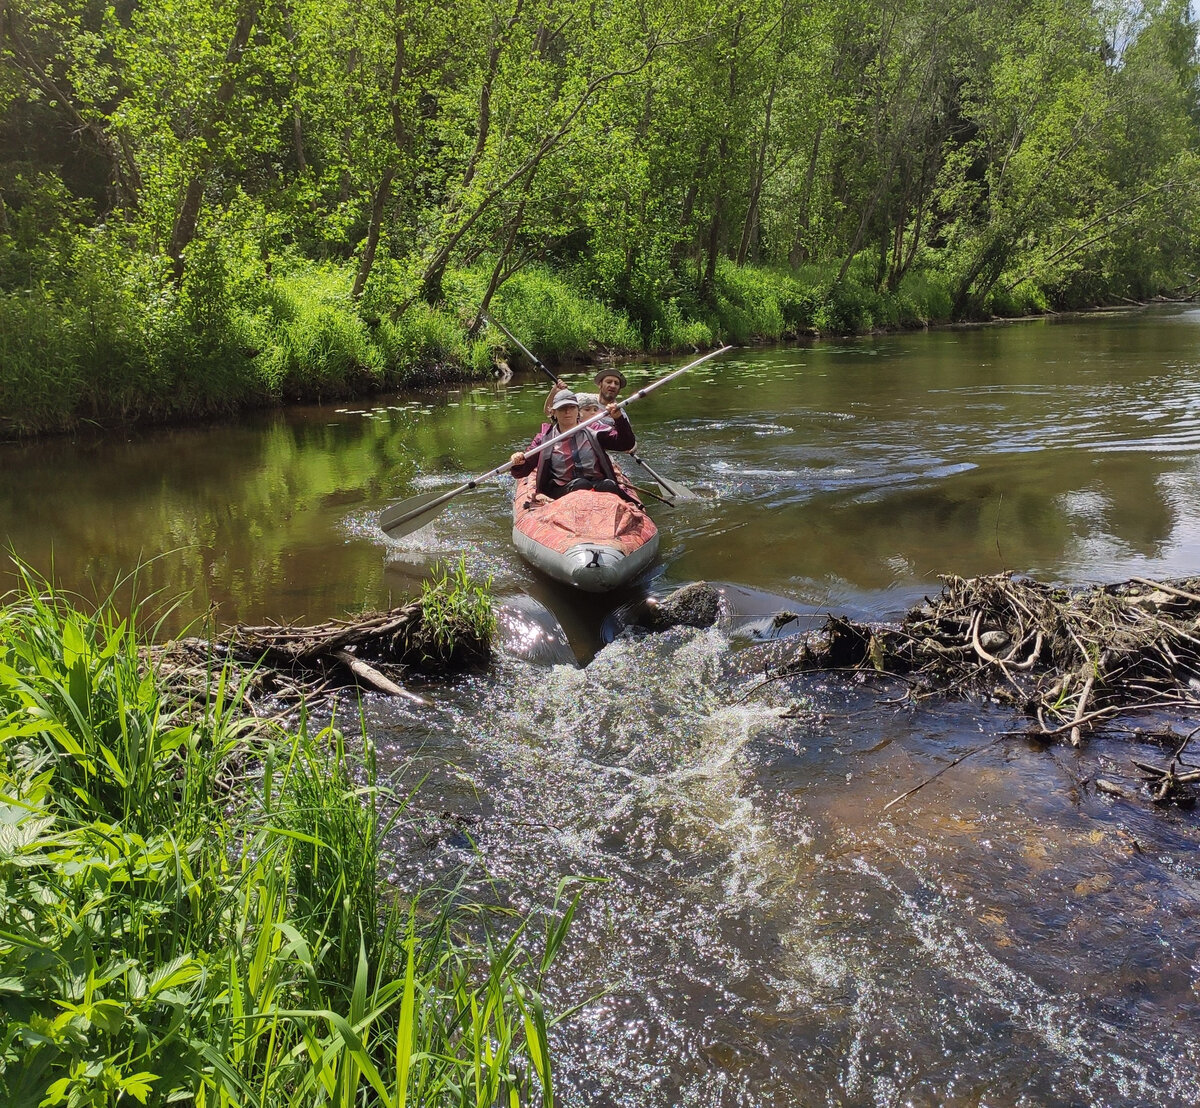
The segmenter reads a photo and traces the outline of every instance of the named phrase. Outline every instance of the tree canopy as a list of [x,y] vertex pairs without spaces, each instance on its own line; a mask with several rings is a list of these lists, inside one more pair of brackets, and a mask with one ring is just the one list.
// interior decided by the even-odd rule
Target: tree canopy
[[[1195,267],[1200,226],[1200,60],[1189,0],[745,0],[319,0],[5,0],[0,6],[0,296],[39,294],[109,313],[113,281],[133,303],[166,305],[211,346],[233,306],[263,305],[272,274],[339,270],[357,314],[373,325],[450,304],[473,335],[490,303],[521,273],[540,266],[627,319],[646,346],[662,345],[673,311],[697,319],[722,300],[721,276],[745,268],[809,275],[829,305],[848,287],[897,295],[921,274],[945,292],[944,317],[970,317],[1019,305],[1072,305],[1146,294],[1181,283]],[[145,343],[168,341],[144,320],[136,327]]]

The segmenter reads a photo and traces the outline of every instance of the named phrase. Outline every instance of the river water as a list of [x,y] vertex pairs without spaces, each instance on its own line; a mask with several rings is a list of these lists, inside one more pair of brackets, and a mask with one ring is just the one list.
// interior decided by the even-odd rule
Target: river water
[[[1188,732],[1191,719],[1142,719],[1077,751],[1010,736],[1024,721],[988,703],[905,704],[901,688],[829,675],[764,682],[762,672],[827,612],[889,620],[938,587],[937,576],[1013,570],[1069,584],[1200,573],[1200,310],[1164,309],[738,352],[706,364],[630,409],[645,459],[702,496],[654,513],[664,533],[660,563],[629,593],[602,599],[573,596],[542,581],[513,555],[503,487],[460,495],[432,527],[392,544],[373,525],[389,501],[456,484],[497,464],[534,432],[544,390],[537,381],[471,386],[365,404],[300,408],[202,429],[155,430],[126,439],[0,445],[0,537],[28,562],[82,593],[104,592],[141,562],[137,591],[188,595],[163,626],[172,631],[191,621],[317,620],[407,599],[433,563],[463,554],[473,575],[491,575],[502,604],[503,645],[493,671],[434,684],[432,711],[368,700],[368,729],[389,772],[427,779],[391,850],[394,883],[466,871],[523,910],[548,910],[563,878],[592,878],[549,992],[559,1009],[595,997],[556,1031],[559,1093],[567,1105],[1191,1105],[1200,1101],[1200,823],[1195,812],[1096,794],[1097,774],[1137,787],[1128,759],[1163,760],[1164,731]],[[725,589],[725,615],[717,628],[648,635],[628,626],[641,598],[702,578]],[[769,617],[784,608],[798,615],[776,639]],[[649,382],[664,366],[629,366],[632,383]]]

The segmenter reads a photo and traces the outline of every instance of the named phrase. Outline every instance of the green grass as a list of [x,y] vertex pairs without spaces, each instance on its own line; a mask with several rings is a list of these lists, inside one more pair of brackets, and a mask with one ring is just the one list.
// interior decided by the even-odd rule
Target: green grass
[[[255,236],[232,216],[192,244],[183,284],[175,286],[167,259],[130,252],[118,226],[62,238],[55,255],[61,265],[34,267],[16,288],[17,260],[0,253],[0,271],[10,291],[0,290],[0,433],[21,434],[70,429],[84,423],[116,424],[206,417],[265,404],[375,394],[391,388],[489,375],[501,359],[519,357],[511,343],[492,327],[469,335],[492,265],[487,258],[445,274],[445,302],[432,306],[411,300],[412,275],[400,261],[380,258],[361,302],[353,300],[354,261],[312,261],[283,249],[267,261]],[[615,355],[690,352],[722,343],[780,342],[811,334],[858,334],[949,321],[953,261],[926,249],[894,291],[876,287],[877,259],[866,252],[855,259],[840,282],[834,262],[785,267],[718,265],[714,287],[702,296],[695,274],[674,272],[664,258],[626,275],[614,258],[579,258],[562,266],[530,265],[499,288],[490,311],[548,363]],[[1127,290],[1124,277],[1064,277],[1060,295],[1029,279],[1009,290],[1002,279],[988,295],[983,310],[995,316],[1024,315],[1064,302],[1102,302],[1107,288]]]
[[[468,1105],[553,1100],[548,1017],[540,994],[575,910],[573,896],[558,904],[543,935],[531,935],[527,922],[449,889],[410,889],[384,897],[378,879],[379,841],[406,802],[378,783],[369,741],[357,761],[337,728],[249,729],[235,708],[240,696],[215,669],[207,697],[184,705],[165,695],[159,674],[145,667],[136,614],[120,618],[108,603],[86,613],[25,570],[23,587],[0,608],[0,889],[6,907],[0,943],[0,1104],[92,1105],[191,1103],[198,1105]],[[234,793],[225,786],[234,772],[245,778]]]
[[461,557],[453,566],[438,564],[423,585],[419,639],[414,645],[426,659],[446,668],[460,668],[465,661],[486,659],[490,653],[490,644],[496,629],[496,618],[492,604],[490,576],[483,584],[474,584],[467,574],[465,557]]
[[541,267],[530,267],[504,285],[493,300],[493,312],[524,344],[544,359],[584,357],[600,352],[634,353],[641,349],[641,337],[624,312],[609,306],[579,287],[567,274],[557,273]]

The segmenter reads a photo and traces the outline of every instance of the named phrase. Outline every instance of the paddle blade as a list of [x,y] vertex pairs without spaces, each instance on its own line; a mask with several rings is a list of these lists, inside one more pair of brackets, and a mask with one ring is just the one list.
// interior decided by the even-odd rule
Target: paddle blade
[[697,500],[701,498],[694,492],[685,486],[661,477],[654,478],[670,498],[677,501]]
[[653,468],[636,453],[631,453],[632,458],[648,472],[659,485],[667,496],[676,501],[700,500],[700,497],[685,486],[664,477]]
[[435,491],[407,499],[389,507],[382,512],[379,518],[379,528],[391,538],[397,539],[412,533],[432,522],[442,511],[451,498],[447,493]]

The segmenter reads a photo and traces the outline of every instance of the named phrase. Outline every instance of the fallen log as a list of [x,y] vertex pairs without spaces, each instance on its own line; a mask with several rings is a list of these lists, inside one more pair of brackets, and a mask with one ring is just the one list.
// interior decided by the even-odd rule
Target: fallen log
[[212,639],[186,638],[151,648],[157,668],[176,698],[195,700],[208,696],[213,673],[227,667],[229,674],[225,687],[235,689],[247,709],[257,715],[263,702],[298,701],[333,694],[355,685],[428,708],[432,702],[406,688],[400,679],[403,673],[446,675],[479,664],[490,656],[491,624],[469,613],[459,616],[442,605],[431,619],[426,597],[399,608],[315,625],[235,625]]
[[411,692],[385,676],[373,667],[352,655],[345,649],[334,651],[333,656],[349,668],[359,680],[383,693],[404,698],[420,706],[432,706],[432,702]]

